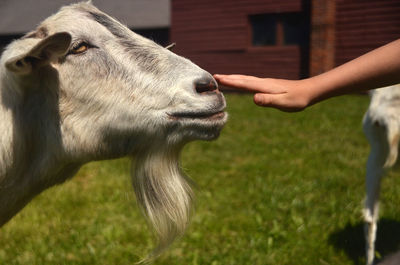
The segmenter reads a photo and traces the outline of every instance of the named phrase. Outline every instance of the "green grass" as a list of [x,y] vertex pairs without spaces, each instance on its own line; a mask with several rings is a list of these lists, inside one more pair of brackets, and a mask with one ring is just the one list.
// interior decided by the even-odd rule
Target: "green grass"
[[[185,147],[182,156],[182,166],[197,184],[197,201],[191,226],[184,237],[176,242],[155,264],[162,265],[235,265],[296,264],[362,264],[364,253],[361,210],[364,193],[365,163],[369,149],[361,128],[361,121],[368,104],[368,98],[363,96],[349,96],[332,99],[300,113],[289,114],[270,109],[255,107],[249,95],[227,95],[230,119],[220,138],[213,142],[194,142]],[[67,264],[76,265],[87,264],[106,265],[133,264],[148,253],[153,245],[152,234],[136,205],[129,177],[130,162],[126,159],[92,163],[83,168],[74,179],[65,184],[48,190],[36,198],[21,212],[0,230],[0,264],[54,265]],[[395,169],[382,183],[381,220],[378,236],[378,254],[383,256],[400,248],[400,211],[397,206],[400,201],[400,185],[399,170]]]

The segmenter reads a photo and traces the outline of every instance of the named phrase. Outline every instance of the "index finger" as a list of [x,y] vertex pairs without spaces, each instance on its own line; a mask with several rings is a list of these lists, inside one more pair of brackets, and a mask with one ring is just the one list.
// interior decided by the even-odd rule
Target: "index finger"
[[220,84],[234,88],[236,88],[252,92],[267,92],[265,87],[263,87],[263,79],[251,76],[241,75],[221,75],[216,74],[214,77]]

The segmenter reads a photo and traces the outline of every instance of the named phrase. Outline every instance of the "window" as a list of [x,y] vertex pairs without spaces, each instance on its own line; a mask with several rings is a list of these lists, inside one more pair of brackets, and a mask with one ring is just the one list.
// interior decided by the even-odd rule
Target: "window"
[[306,19],[306,16],[298,12],[296,13],[265,14],[253,15],[249,16],[249,18],[252,34],[252,46],[260,46],[303,45],[307,43],[309,34],[309,26]]
[[276,34],[277,25],[276,16],[270,15],[256,15],[250,17],[250,21],[252,29],[252,42],[253,46],[275,45],[277,41]]

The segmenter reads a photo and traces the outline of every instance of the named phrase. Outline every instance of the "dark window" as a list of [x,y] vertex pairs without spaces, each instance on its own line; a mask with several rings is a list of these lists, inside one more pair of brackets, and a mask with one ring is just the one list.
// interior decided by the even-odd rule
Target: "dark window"
[[307,22],[306,17],[304,14],[298,12],[296,13],[265,14],[251,15],[249,18],[252,34],[252,46],[263,46],[286,45],[305,45],[308,41],[309,33],[309,26]]
[[277,40],[276,39],[276,31],[277,27],[276,16],[270,15],[271,16],[263,15],[255,15],[250,17],[250,21],[252,29],[252,43],[255,47],[256,46],[275,45]]

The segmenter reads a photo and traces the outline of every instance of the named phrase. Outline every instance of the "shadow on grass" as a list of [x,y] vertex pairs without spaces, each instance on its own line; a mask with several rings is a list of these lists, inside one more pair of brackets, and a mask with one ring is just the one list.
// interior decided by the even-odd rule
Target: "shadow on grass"
[[[343,250],[346,254],[353,262],[356,265],[365,264],[365,250],[364,227],[364,223],[359,223],[355,225],[349,224],[344,228],[331,234],[329,238],[329,243],[333,245],[336,249]],[[382,258],[388,256],[400,249],[400,222],[396,220],[381,218],[378,223],[377,239],[376,244],[376,250]]]

